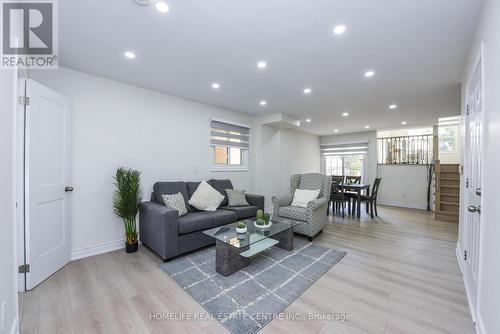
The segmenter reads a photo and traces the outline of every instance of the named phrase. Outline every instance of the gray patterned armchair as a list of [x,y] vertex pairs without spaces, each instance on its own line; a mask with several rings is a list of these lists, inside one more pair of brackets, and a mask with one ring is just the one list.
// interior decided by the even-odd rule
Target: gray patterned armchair
[[[308,236],[310,241],[322,230],[327,220],[327,211],[329,200],[331,185],[331,176],[317,173],[310,173],[308,174],[299,174],[291,176],[290,183],[291,193],[272,197],[272,201],[274,206],[274,215],[278,217],[289,219],[297,222],[294,228],[294,232]],[[309,202],[307,208],[296,207],[291,205],[293,198],[296,189],[300,189],[315,190],[320,189],[319,199]]]

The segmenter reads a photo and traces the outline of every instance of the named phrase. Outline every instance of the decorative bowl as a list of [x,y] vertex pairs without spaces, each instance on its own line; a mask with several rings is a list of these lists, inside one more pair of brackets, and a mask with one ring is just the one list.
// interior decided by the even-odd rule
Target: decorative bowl
[[265,230],[269,229],[272,225],[272,223],[270,220],[269,223],[266,225],[258,225],[256,220],[254,223],[255,228],[259,230]]

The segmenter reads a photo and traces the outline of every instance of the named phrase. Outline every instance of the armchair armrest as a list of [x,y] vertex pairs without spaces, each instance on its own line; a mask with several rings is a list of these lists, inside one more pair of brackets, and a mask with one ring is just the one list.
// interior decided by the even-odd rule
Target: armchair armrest
[[252,194],[246,194],[246,197],[247,201],[250,205],[255,206],[262,210],[264,210],[264,200],[265,200],[264,196]]
[[292,205],[291,204],[293,200],[293,194],[289,193],[291,194],[287,194],[274,196],[273,195],[272,200],[274,208],[274,213],[277,214],[280,207]]
[[178,211],[160,204],[152,202],[144,202],[140,204],[139,213],[140,235],[141,242],[152,249],[157,253],[165,260],[177,255],[178,245]]
[[326,197],[321,197],[308,203],[307,208],[309,210],[315,210],[327,204],[328,202],[328,198]]

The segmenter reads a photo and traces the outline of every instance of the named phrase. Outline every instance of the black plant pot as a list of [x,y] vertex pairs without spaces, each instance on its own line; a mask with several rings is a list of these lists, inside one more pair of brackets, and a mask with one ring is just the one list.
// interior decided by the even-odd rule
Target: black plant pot
[[127,242],[126,243],[126,253],[132,253],[137,252],[138,248],[138,242],[137,242],[130,244]]

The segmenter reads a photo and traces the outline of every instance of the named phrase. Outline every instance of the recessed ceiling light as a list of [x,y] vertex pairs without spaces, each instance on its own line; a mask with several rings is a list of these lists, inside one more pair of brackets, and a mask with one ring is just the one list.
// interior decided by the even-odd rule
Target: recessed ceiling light
[[155,3],[155,7],[159,12],[163,13],[167,13],[169,11],[169,7],[166,3],[162,1],[159,1]]
[[257,66],[259,69],[263,69],[267,67],[267,63],[264,61],[260,61],[257,64]]
[[216,82],[215,82],[213,83],[212,84],[212,88],[216,90],[220,88],[220,84]]
[[368,129],[371,127],[369,125],[364,125],[366,126],[363,128]]
[[375,72],[371,70],[370,71],[366,71],[364,74],[365,77],[370,78],[368,77],[373,77],[375,74]]
[[338,129],[334,129],[334,131],[336,134],[339,130]]
[[340,35],[344,33],[346,31],[346,27],[343,25],[337,25],[339,26],[335,26],[333,31],[336,35]]
[[408,123],[406,121],[402,121],[401,123],[402,125],[406,125]]
[[310,88],[306,88],[302,91],[306,94],[310,94],[312,91],[312,89]]
[[135,53],[131,51],[126,51],[124,54],[126,58],[131,59],[135,59],[136,57]]
[[305,122],[311,122],[311,119],[309,118],[305,120],[307,121]]
[[267,103],[265,100],[261,100],[263,101],[260,101],[260,105],[264,106],[268,104]]
[[393,104],[389,106],[389,109],[396,109],[397,107],[397,105],[395,104]]
[[345,117],[349,116],[349,113],[348,112],[344,112],[343,111],[342,116]]

